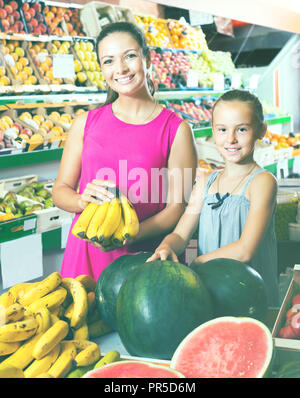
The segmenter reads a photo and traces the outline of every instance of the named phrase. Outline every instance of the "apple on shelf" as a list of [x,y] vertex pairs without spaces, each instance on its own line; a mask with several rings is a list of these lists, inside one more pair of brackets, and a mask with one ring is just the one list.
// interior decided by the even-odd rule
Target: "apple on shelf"
[[28,33],[36,34],[39,35],[43,34],[47,34],[47,27],[45,23],[42,11],[42,7],[41,3],[36,3],[24,2],[22,6],[22,10],[26,24],[27,29]]
[[24,27],[20,13],[18,9],[18,4],[16,1],[12,0],[7,3],[7,4],[2,0],[0,0],[0,11],[1,27],[3,32],[8,33],[19,33],[23,34],[26,33]]

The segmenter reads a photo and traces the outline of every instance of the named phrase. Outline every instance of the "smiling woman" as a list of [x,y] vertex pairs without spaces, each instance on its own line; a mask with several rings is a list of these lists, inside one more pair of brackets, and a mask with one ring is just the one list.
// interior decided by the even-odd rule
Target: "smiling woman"
[[[98,108],[82,114],[72,123],[64,149],[58,176],[53,189],[53,198],[55,205],[67,211],[76,213],[71,229],[82,211],[90,202],[101,204],[105,201],[111,201],[114,196],[107,188],[116,187],[126,196],[133,194],[136,199],[133,203],[139,219],[139,232],[134,239],[128,240],[122,245],[116,245],[111,242],[106,246],[91,241],[79,239],[69,233],[61,271],[64,277],[74,277],[80,274],[88,274],[96,279],[104,268],[122,254],[144,251],[151,252],[163,236],[173,228],[184,210],[185,202],[191,191],[197,164],[196,146],[190,126],[173,112],[161,106],[153,97],[154,87],[150,78],[151,66],[150,52],[143,35],[137,26],[126,22],[108,24],[103,28],[97,40],[97,54],[107,87],[107,98],[104,104]],[[154,183],[152,175],[160,175]]]

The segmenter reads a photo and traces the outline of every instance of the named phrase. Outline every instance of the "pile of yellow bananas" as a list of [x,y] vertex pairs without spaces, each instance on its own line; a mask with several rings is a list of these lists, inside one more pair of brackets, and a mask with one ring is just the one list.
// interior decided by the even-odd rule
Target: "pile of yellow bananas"
[[101,354],[98,344],[88,340],[102,335],[112,330],[100,319],[95,300],[95,282],[87,275],[81,275],[76,278],[62,278],[59,272],[54,272],[40,282],[28,283],[21,283],[14,286],[0,296],[0,377],[47,377],[60,378],[65,377],[71,371],[80,367],[91,366],[100,360]]
[[139,221],[135,210],[132,204],[127,197],[122,194],[118,191],[118,195],[109,202],[104,202],[100,205],[90,202],[83,211],[74,225],[71,232],[77,237],[94,241],[100,243],[103,247],[113,244],[121,244],[125,241],[123,240],[135,237],[139,230]]

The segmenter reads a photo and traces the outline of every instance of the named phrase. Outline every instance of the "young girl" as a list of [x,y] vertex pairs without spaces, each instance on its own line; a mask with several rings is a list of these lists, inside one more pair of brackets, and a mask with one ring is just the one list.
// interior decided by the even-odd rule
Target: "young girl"
[[[174,228],[184,210],[184,198],[192,189],[192,182],[196,175],[197,157],[193,135],[188,123],[176,116],[174,112],[162,107],[153,97],[154,89],[150,76],[151,68],[150,51],[140,30],[131,23],[121,22],[107,25],[103,28],[97,40],[97,52],[100,64],[107,86],[107,98],[104,105],[83,114],[76,118],[69,131],[60,166],[59,173],[53,188],[53,202],[59,207],[69,212],[76,213],[70,231],[80,214],[89,202],[101,203],[112,199],[113,195],[106,187],[117,186],[133,203],[140,222],[139,234],[123,246],[112,245],[105,247],[91,241],[84,241],[69,233],[61,270],[62,277],[75,277],[80,274],[88,274],[96,280],[103,269],[120,255],[140,251],[154,251],[161,239]],[[173,171],[180,170],[182,177],[181,185],[173,178],[167,178]],[[157,181],[153,180],[153,170],[163,170],[164,174]],[[189,181],[184,180],[184,169],[191,169]]]
[[274,227],[274,217],[276,202],[277,183],[273,175],[257,165],[253,159],[254,146],[257,139],[262,138],[267,130],[264,122],[262,106],[257,97],[246,91],[238,90],[232,90],[221,96],[215,104],[213,109],[212,126],[213,136],[218,150],[225,161],[225,167],[208,175],[198,171],[195,183],[188,206],[173,232],[164,238],[149,261],[159,258],[178,261],[177,256],[184,251],[199,222],[198,255],[194,262],[203,263],[216,258],[231,258],[247,263],[259,272],[266,284],[269,302],[269,306],[278,306],[277,265],[277,248]]

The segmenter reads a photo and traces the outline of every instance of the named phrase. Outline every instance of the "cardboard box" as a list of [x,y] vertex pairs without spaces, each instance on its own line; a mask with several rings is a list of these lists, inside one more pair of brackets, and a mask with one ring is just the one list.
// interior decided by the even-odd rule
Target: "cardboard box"
[[272,333],[272,337],[274,338],[274,342],[275,346],[279,351],[286,350],[294,351],[300,354],[300,339],[289,339],[277,337],[281,328],[285,326],[286,318],[286,314],[288,310],[292,307],[292,300],[295,295],[300,294],[300,264],[295,264],[293,272],[293,277],[283,301],[281,306],[273,328]]

